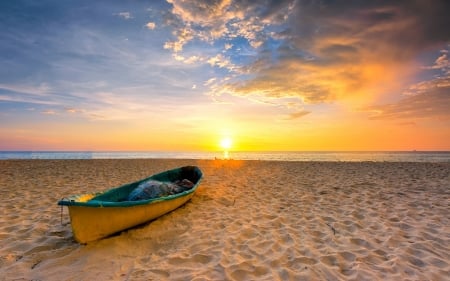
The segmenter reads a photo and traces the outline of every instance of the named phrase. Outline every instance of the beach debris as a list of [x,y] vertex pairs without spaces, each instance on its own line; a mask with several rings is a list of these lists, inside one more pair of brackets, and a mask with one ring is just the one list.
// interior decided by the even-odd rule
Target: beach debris
[[333,232],[334,237],[336,234],[336,230],[335,229],[331,224],[327,223],[326,224]]
[[184,179],[173,182],[163,182],[155,180],[148,180],[141,183],[128,195],[127,201],[132,201],[145,200],[177,194],[190,189],[195,185],[187,179]]
[[42,262],[41,260],[37,260],[31,267],[31,269],[33,269],[37,266]]

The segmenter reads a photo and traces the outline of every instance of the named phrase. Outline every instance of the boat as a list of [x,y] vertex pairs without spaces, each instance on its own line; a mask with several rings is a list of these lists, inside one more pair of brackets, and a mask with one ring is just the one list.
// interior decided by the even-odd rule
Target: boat
[[[68,207],[73,235],[76,241],[83,244],[103,238],[119,232],[150,221],[176,209],[191,199],[203,177],[202,171],[196,166],[185,166],[162,172],[140,180],[107,190],[103,192],[69,196],[60,200],[57,205]],[[130,199],[130,194],[149,182],[160,182],[166,184],[173,184],[182,180],[187,180],[192,184],[181,192],[158,197],[154,198],[133,200]]]

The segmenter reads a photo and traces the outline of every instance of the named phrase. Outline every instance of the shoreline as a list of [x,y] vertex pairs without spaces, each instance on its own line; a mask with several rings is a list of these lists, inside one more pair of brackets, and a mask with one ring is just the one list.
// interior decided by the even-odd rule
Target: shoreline
[[287,160],[265,159],[236,159],[232,158],[226,159],[216,157],[218,158],[207,159],[185,158],[115,158],[73,159],[39,159],[35,158],[19,159],[21,158],[13,159],[0,159],[0,163],[5,162],[28,162],[26,161],[34,162],[59,162],[84,161],[88,162],[93,161],[107,162],[112,161],[130,161],[132,162],[137,161],[174,162],[186,163],[209,162],[222,162],[223,164],[235,162],[255,162],[286,163],[319,164],[323,163],[326,164],[399,164],[435,164],[450,165],[450,162],[446,161],[389,161],[367,160]]
[[[380,162],[349,162],[241,160],[153,159],[112,159],[46,160],[29,159],[0,161],[0,273],[0,280],[22,279],[57,280],[86,280],[96,278],[100,280],[180,280],[184,279],[235,280],[252,279],[265,280],[372,279],[445,280],[450,269],[450,218],[448,212],[450,197],[450,163]],[[67,210],[63,210],[62,225],[60,209],[56,204],[62,197],[107,189],[140,179],[156,173],[183,165],[197,165],[203,170],[204,178],[193,198],[180,208],[152,222],[86,245],[80,245],[73,241]]]
[[287,161],[327,161],[338,162],[342,161],[347,162],[373,161],[378,162],[450,162],[450,151],[295,151],[273,152],[267,151],[256,152],[232,151],[226,152],[222,151],[200,152],[123,152],[93,152],[53,151],[47,152],[43,151],[31,152],[22,151],[14,152],[4,152],[0,151],[0,160],[11,159],[51,159],[55,160],[60,159],[151,159],[168,159],[181,160],[185,159],[202,160],[206,160],[225,159],[229,158],[237,160],[264,160]]

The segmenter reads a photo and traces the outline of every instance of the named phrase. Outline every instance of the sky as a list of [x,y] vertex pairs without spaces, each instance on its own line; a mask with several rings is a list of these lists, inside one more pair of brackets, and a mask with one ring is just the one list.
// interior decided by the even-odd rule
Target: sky
[[83,1],[16,0],[0,2],[0,150],[167,151],[217,151],[226,138],[231,150],[253,151],[390,150],[450,150],[450,0],[367,1],[327,0],[252,1],[248,0],[186,1],[178,0],[156,1]]

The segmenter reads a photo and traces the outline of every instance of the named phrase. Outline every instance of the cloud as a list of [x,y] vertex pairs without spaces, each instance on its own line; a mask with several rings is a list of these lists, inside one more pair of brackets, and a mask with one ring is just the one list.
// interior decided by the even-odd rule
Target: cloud
[[[399,119],[410,119],[414,120],[421,119],[429,119],[450,121],[450,114],[449,110],[450,100],[450,87],[440,87],[436,85],[434,88],[429,88],[427,92],[425,93],[415,95],[404,98],[398,102],[394,103],[376,106],[371,106],[364,109],[375,113],[369,118],[375,120],[386,119],[394,120]],[[450,80],[445,81],[450,85]]]
[[187,64],[191,64],[195,63],[199,61],[203,61],[206,59],[203,57],[195,56],[187,57],[187,58],[178,54],[179,53],[174,53],[173,56],[175,60],[183,62]]
[[49,95],[51,90],[50,86],[46,83],[40,83],[42,84],[36,86],[32,85],[26,85],[6,84],[0,84],[0,90],[3,90],[18,93],[37,96],[45,96]]
[[52,88],[46,83],[40,83],[39,85],[23,84],[0,84],[0,101],[4,101],[22,103],[29,103],[45,105],[54,105],[59,103],[53,99],[54,95]]
[[168,2],[172,4],[172,10],[170,15],[166,17],[166,24],[174,27],[175,40],[166,43],[166,48],[171,49],[176,52],[182,51],[184,45],[193,40],[197,40],[205,42],[211,42],[220,39],[232,40],[239,37],[245,38],[254,49],[260,47],[268,37],[264,27],[270,24],[274,25],[289,13],[290,9],[278,4],[281,8],[276,11],[270,11],[275,3],[285,3],[282,1],[269,1],[268,5],[261,5],[250,2],[225,0],[217,1],[192,1],[170,0]]
[[177,31],[177,41],[166,42],[164,45],[164,48],[173,50],[175,52],[179,52],[183,50],[183,46],[188,42],[194,38],[195,31],[192,29],[188,27],[181,28],[183,29]]
[[[207,62],[213,67],[229,69],[226,78],[221,71],[216,74],[223,77],[210,84],[210,95],[215,97],[226,94],[248,98],[256,95],[273,98],[297,97],[305,104],[329,103],[344,99],[359,99],[370,101],[385,93],[396,92],[400,95],[402,87],[407,87],[408,80],[421,69],[413,69],[417,64],[418,57],[424,52],[437,49],[448,43],[448,33],[443,26],[450,26],[450,19],[446,11],[450,10],[450,2],[441,0],[431,2],[421,1],[375,1],[365,1],[356,3],[345,1],[267,1],[263,4],[245,0],[193,1],[169,0],[173,7],[165,23],[172,27],[175,40],[166,42],[165,48],[180,55],[188,45],[209,44],[218,51],[199,63]],[[443,54],[436,62],[436,66],[441,68],[448,64],[447,53]]]
[[217,66],[221,68],[226,68],[230,70],[232,70],[237,67],[228,59],[221,54],[218,54],[214,57],[212,57],[207,60],[208,64],[209,64],[212,66]]
[[153,22],[149,22],[145,25],[148,29],[152,30],[156,28],[156,24]]
[[450,74],[448,61],[446,57],[448,50],[442,50],[440,55],[435,61],[434,66],[424,68],[432,71],[436,69],[440,70],[440,74],[435,75],[432,79],[419,82],[412,85],[403,93],[404,96],[399,102],[381,105],[370,106],[364,109],[374,113],[369,119],[408,119],[412,120],[423,119],[428,119],[450,121],[450,113],[449,109],[450,103]]
[[71,107],[66,107],[65,106],[64,111],[71,114],[79,113],[82,113],[83,111],[83,110]]
[[131,19],[133,18],[132,14],[129,12],[121,12],[113,14],[114,15],[122,18],[126,20]]
[[450,62],[448,56],[449,51],[445,49],[440,51],[441,55],[437,58],[432,66],[428,66],[422,67],[425,69],[436,69],[448,72],[450,71]]
[[57,113],[53,110],[45,110],[41,112],[42,114],[49,115],[56,115]]
[[[422,30],[425,23],[433,20],[431,12],[428,17],[420,16],[400,5],[396,6],[388,3],[377,6],[370,4],[354,6],[344,5],[345,11],[338,3],[322,6],[300,2],[296,9],[297,17],[292,17],[288,23],[291,28],[284,33],[285,39],[276,52],[278,60],[272,59],[274,51],[267,53],[265,60],[259,60],[253,68],[254,78],[245,81],[236,89],[238,94],[242,95],[267,89],[266,94],[273,96],[301,96],[306,103],[319,103],[332,101],[349,96],[369,96],[378,90],[378,84],[383,83],[388,87],[391,83],[394,90],[396,81],[405,80],[403,67],[409,63],[411,67],[415,56],[429,47],[436,47],[443,43],[443,37],[437,37],[434,41],[426,39],[426,32],[417,34],[417,30]],[[434,28],[440,28],[437,24]]]
[[293,120],[298,119],[311,113],[310,111],[297,111],[299,112],[295,112],[290,114],[283,119],[285,120]]

